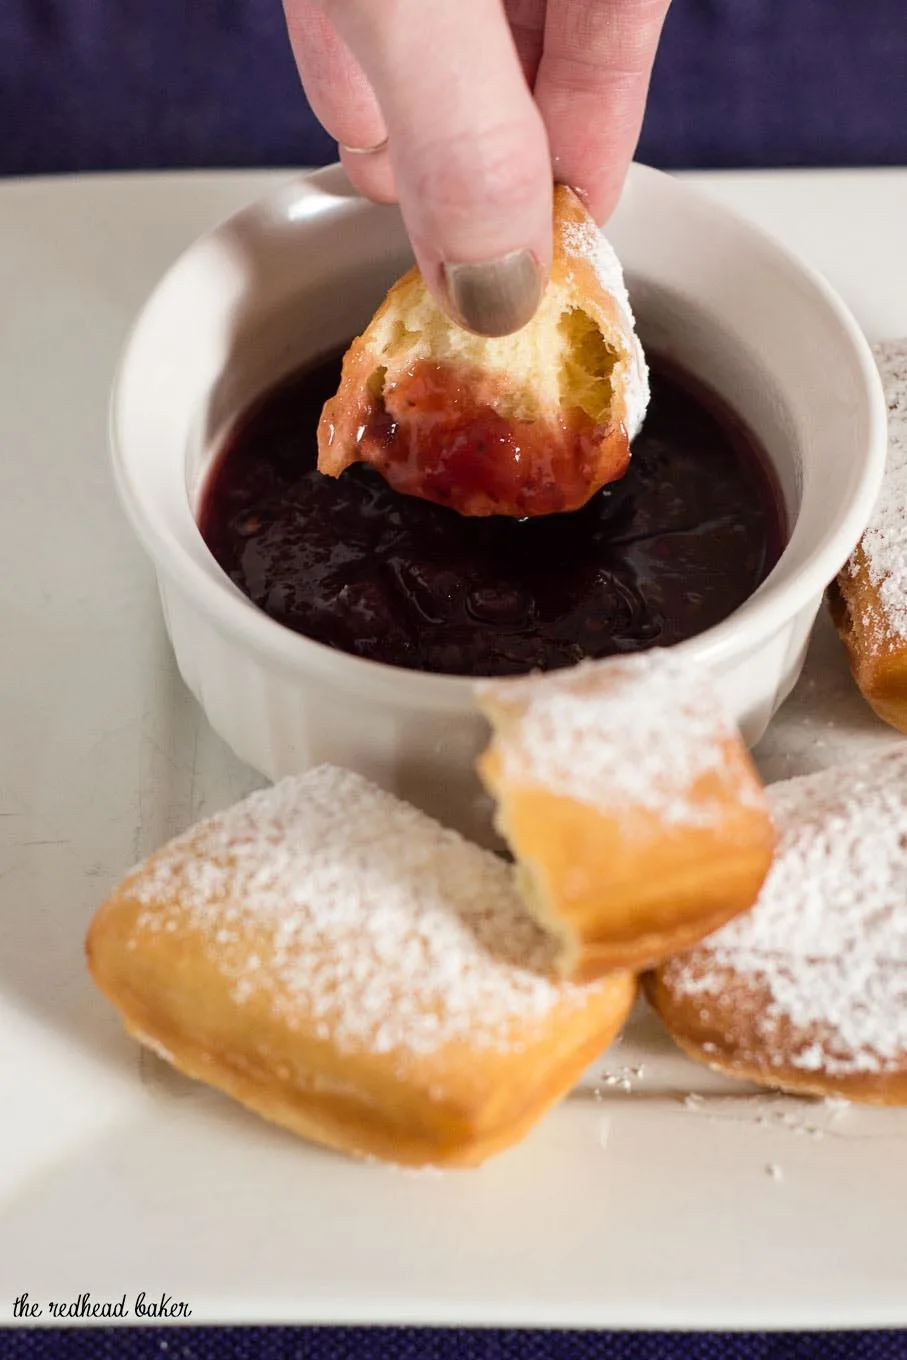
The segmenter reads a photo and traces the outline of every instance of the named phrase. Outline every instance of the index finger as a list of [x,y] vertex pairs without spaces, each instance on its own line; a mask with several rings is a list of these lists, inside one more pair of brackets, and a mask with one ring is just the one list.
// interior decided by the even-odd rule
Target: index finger
[[545,127],[526,83],[500,0],[325,0],[327,13],[367,73],[387,123],[390,155],[401,208],[418,262],[430,290],[461,324],[484,335],[502,335],[522,327],[535,313],[550,263],[552,244],[552,181]]

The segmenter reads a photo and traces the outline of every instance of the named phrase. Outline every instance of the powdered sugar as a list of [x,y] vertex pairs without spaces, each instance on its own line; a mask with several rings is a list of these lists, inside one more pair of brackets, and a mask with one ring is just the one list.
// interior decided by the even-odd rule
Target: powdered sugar
[[145,905],[137,920],[136,936],[176,928],[191,935],[229,983],[237,1006],[262,997],[292,1029],[303,1024],[344,1050],[425,1054],[459,1039],[481,1049],[513,1049],[533,1039],[555,1007],[587,1002],[591,989],[554,983],[549,977],[557,947],[527,915],[515,890],[512,867],[350,772],[324,766],[264,790],[186,834],[159,852],[125,889]]
[[[506,776],[517,781],[542,784],[551,791],[604,810],[633,806],[656,812],[666,823],[681,825],[709,823],[726,815],[726,805],[717,799],[704,798],[694,785],[706,774],[720,775],[726,796],[729,772],[726,744],[734,733],[706,676],[682,660],[673,650],[654,649],[631,657],[588,662],[547,675],[478,686],[479,695],[512,711],[515,718],[500,729],[497,740]],[[735,777],[735,795],[762,804],[757,781],[743,777],[742,769]]]
[[[888,402],[889,418],[886,468],[879,498],[862,541],[870,581],[878,592],[883,609],[886,632],[907,639],[907,339],[879,343],[873,350],[881,375]],[[851,558],[851,572],[856,570],[856,560]],[[869,627],[874,620],[864,620]]]
[[842,1075],[903,1067],[907,1050],[907,749],[896,749],[850,770],[832,769],[772,786],[768,792],[780,838],[775,860],[755,909],[710,937],[705,946],[666,966],[666,981],[672,991],[692,996],[719,992],[728,968],[768,988],[772,1001],[758,1022],[761,1040],[799,1070]]
[[625,423],[629,440],[634,439],[642,426],[650,396],[648,368],[643,350],[635,330],[635,321],[620,260],[604,233],[590,219],[581,223],[570,221],[564,223],[562,238],[567,255],[584,260],[591,265],[602,288],[614,301],[621,315],[626,335],[626,342],[632,353],[632,362],[620,364],[615,371],[614,381],[622,384],[626,411]]

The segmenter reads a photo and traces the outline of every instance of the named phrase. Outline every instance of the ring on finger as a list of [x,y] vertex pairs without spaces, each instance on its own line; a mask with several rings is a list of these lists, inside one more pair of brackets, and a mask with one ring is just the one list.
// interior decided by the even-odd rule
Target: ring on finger
[[374,155],[385,150],[388,145],[388,138],[386,135],[383,140],[378,143],[371,146],[360,147],[339,143],[340,149],[348,154],[357,155]]

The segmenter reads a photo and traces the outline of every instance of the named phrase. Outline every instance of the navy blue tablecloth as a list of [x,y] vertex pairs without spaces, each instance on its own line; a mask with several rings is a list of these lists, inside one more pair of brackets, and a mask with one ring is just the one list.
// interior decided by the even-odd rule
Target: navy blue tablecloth
[[[299,87],[283,27],[279,0],[0,0],[0,175],[134,169],[319,164],[334,158],[334,145],[315,123]],[[666,168],[907,164],[907,0],[673,0],[654,77],[639,158]],[[390,1358],[394,1360],[588,1360],[596,1355],[623,1360],[895,1360],[907,1356],[907,1334],[794,1335],[687,1335],[329,1329],[187,1329],[31,1331],[18,1327],[0,1332],[0,1360],[41,1360],[41,1356],[173,1360]]]
[[895,1332],[807,1334],[705,1334],[454,1331],[403,1329],[253,1329],[197,1329],[43,1332],[0,1332],[0,1355],[5,1360],[138,1360],[594,1360],[776,1360],[903,1360],[907,1355],[907,1335]]
[[[0,173],[28,174],[86,170],[318,164],[334,158],[334,145],[318,127],[300,91],[283,26],[280,0],[0,0]],[[907,163],[907,7],[904,0],[674,0],[661,43],[639,157],[662,168]]]

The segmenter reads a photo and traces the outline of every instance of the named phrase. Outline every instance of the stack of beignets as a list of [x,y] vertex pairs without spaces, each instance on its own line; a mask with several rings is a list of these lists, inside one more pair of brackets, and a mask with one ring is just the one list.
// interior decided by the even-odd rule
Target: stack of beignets
[[712,689],[667,652],[633,660],[592,663],[565,674],[482,688],[482,699],[498,730],[482,766],[520,865],[517,869],[352,773],[324,766],[263,791],[175,839],[131,873],[95,916],[86,942],[90,969],[99,988],[121,1012],[129,1032],[187,1074],[220,1088],[266,1117],[320,1143],[409,1165],[474,1165],[522,1137],[620,1031],[636,996],[635,970],[749,906],[768,865],[772,835],[764,797],[740,740],[718,716]]
[[466,515],[535,516],[578,509],[603,485],[623,475],[649,399],[648,375],[618,259],[579,198],[563,185],[554,192],[554,252],[551,276],[535,317],[516,334],[495,339],[474,335],[451,322],[434,300],[416,268],[393,286],[365,331],[347,350],[338,394],[326,404],[318,431],[318,470],[336,478],[352,463],[365,462],[377,468],[395,490],[448,506]]

